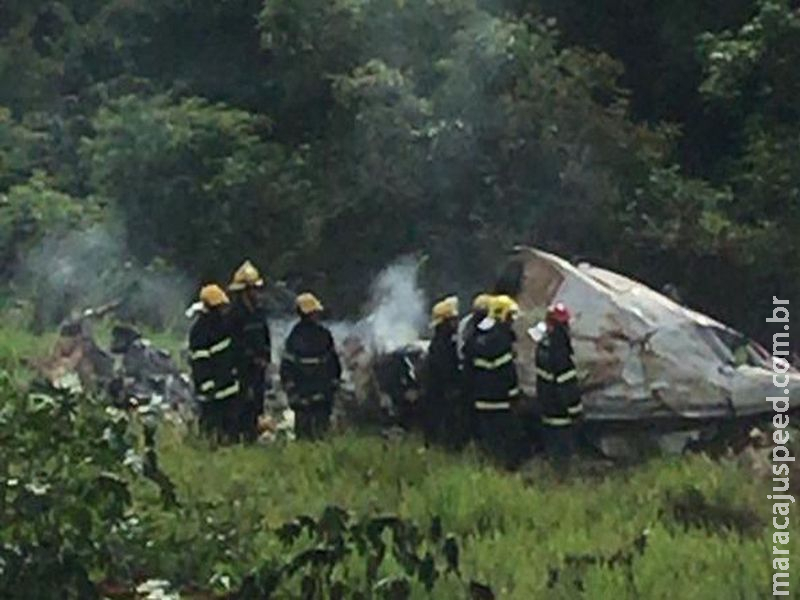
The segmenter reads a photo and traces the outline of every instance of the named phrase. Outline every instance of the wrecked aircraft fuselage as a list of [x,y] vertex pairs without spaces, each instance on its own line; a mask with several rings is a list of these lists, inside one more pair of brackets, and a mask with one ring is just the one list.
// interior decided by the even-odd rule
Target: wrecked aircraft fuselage
[[[772,358],[765,350],[738,332],[702,314],[692,311],[646,286],[622,275],[584,263],[576,266],[555,255],[531,248],[517,248],[498,285],[517,299],[523,313],[516,323],[518,363],[521,388],[529,404],[535,408],[535,336],[528,333],[543,317],[547,306],[558,301],[565,303],[574,315],[571,330],[583,395],[585,423],[589,432],[599,433],[603,446],[622,443],[620,436],[630,439],[641,435],[670,450],[681,450],[689,442],[735,423],[771,418],[773,407],[765,398],[784,392],[773,384]],[[797,408],[800,373],[788,367],[786,397],[792,409]]]
[[[517,336],[517,366],[523,398],[521,417],[536,420],[535,327],[543,319],[548,305],[560,301],[569,306],[573,316],[571,328],[584,405],[584,430],[589,440],[607,456],[633,456],[656,449],[676,453],[691,447],[713,447],[716,440],[724,447],[747,437],[751,427],[771,419],[773,407],[765,398],[784,392],[773,383],[772,358],[768,352],[742,334],[706,316],[690,309],[630,278],[586,263],[575,265],[555,255],[532,248],[517,248],[497,283],[494,291],[511,294],[518,300],[522,312],[515,325]],[[378,395],[401,406],[397,389],[404,387],[399,377],[391,386],[373,374],[389,361],[377,354],[356,367],[356,395],[364,400]],[[787,365],[787,400],[792,411],[797,408],[800,373]],[[404,357],[404,348],[391,353],[396,363]],[[401,363],[419,365],[424,359],[417,354],[413,361]],[[370,381],[371,389],[359,384],[359,380]],[[407,385],[413,394],[415,385]]]

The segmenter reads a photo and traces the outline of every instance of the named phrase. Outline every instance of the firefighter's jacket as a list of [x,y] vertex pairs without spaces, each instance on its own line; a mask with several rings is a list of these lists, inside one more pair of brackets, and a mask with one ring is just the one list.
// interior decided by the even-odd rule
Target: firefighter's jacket
[[468,343],[477,330],[477,326],[486,316],[486,311],[473,311],[461,319],[458,325],[457,336],[457,346],[458,358],[463,361],[465,353],[465,348]]
[[239,391],[239,387],[229,314],[220,309],[214,309],[200,314],[190,331],[189,340],[190,358],[195,390],[202,401],[224,401],[235,397]]
[[461,385],[461,375],[457,350],[456,330],[451,323],[442,323],[437,326],[430,344],[424,367],[426,395],[428,402],[446,402]]
[[474,400],[474,408],[478,411],[496,411],[509,410],[514,402],[519,396],[518,378],[516,370],[514,348],[515,336],[509,323],[494,322],[490,327],[485,320],[478,327],[465,346],[464,353],[465,382]]
[[573,352],[568,330],[561,325],[547,332],[537,346],[536,352],[537,398],[541,408],[542,422],[545,426],[556,427],[570,426],[582,415],[583,409],[577,378],[577,373],[573,358]]
[[270,361],[271,351],[271,340],[266,311],[260,303],[251,304],[243,293],[238,293],[233,297],[232,314],[233,337],[239,371],[245,371],[254,366],[262,366]]
[[282,384],[294,403],[299,404],[306,404],[310,402],[328,400],[341,375],[341,367],[332,336],[328,329],[310,318],[301,318],[291,331],[286,341],[280,367],[280,375]]

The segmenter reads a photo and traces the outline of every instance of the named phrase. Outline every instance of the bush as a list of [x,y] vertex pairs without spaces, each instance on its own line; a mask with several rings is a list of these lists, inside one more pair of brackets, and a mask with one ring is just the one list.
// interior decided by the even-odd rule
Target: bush
[[13,388],[7,376],[0,377],[0,397],[4,398],[0,416],[0,568],[0,596],[42,598],[88,598],[96,596],[94,577],[109,566],[108,531],[124,521],[132,500],[125,465],[132,451],[125,414],[107,412],[96,399],[63,395],[23,394]]

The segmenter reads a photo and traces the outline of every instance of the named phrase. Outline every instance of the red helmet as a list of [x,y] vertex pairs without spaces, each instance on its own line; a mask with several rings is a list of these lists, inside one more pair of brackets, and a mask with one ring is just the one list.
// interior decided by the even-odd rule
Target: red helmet
[[571,314],[568,308],[563,303],[559,302],[552,305],[547,309],[547,320],[554,323],[568,324],[571,318]]

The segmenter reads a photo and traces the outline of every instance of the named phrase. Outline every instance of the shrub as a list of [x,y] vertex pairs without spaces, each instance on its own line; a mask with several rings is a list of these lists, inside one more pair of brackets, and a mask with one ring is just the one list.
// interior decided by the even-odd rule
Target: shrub
[[0,397],[4,398],[0,416],[0,583],[0,597],[18,597],[23,590],[26,598],[88,598],[96,596],[93,578],[106,567],[110,556],[106,542],[109,529],[122,522],[131,503],[125,464],[133,451],[126,417],[123,413],[107,412],[95,398],[64,395],[23,394],[13,388],[7,375],[0,376]]

